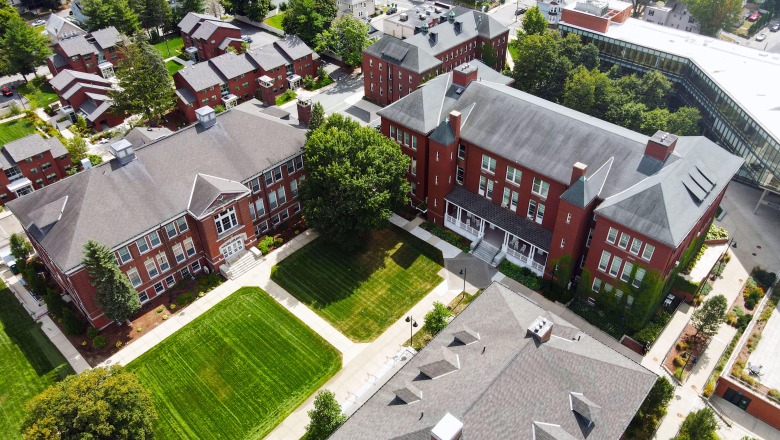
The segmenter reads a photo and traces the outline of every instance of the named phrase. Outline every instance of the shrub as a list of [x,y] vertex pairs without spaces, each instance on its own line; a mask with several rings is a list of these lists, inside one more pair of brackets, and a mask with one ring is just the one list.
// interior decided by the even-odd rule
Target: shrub
[[164,314],[162,316],[162,320],[167,320],[169,316],[170,315]]
[[71,335],[79,335],[84,333],[86,326],[85,321],[69,308],[63,308],[62,320],[63,318],[63,327],[66,334]]
[[458,248],[465,252],[469,252],[470,248],[469,244],[463,242],[460,236],[449,230],[441,227],[431,222],[424,222],[421,226],[433,235]]
[[283,243],[283,238],[276,236],[273,240],[273,244],[275,248],[276,248],[280,247]]
[[51,105],[46,105],[43,110],[49,116],[53,116],[57,113],[56,112],[52,107]]
[[287,89],[287,90],[276,98],[276,105],[279,106],[291,101],[297,97],[296,93],[293,91],[289,89]]
[[15,116],[16,116],[22,113],[22,111],[18,105],[14,102],[9,103],[9,111],[10,115]]
[[115,345],[116,348],[121,348],[123,344],[122,341],[117,341]]
[[767,394],[770,398],[772,398],[776,400],[780,400],[780,391],[779,391],[776,389],[770,389]]
[[751,276],[756,282],[759,286],[766,290],[774,285],[777,279],[777,275],[773,272],[766,271],[766,270],[759,266],[758,266],[753,269]]
[[107,346],[109,341],[108,340],[105,336],[99,335],[92,340],[92,344],[93,348],[97,349],[101,349]]
[[272,236],[267,236],[263,238],[262,238],[258,244],[257,247],[263,255],[267,255],[271,250],[274,244],[274,240]]
[[99,334],[99,330],[94,327],[90,326],[89,326],[86,331],[87,338],[91,340],[94,340]]
[[437,334],[446,327],[448,320],[452,315],[451,311],[442,303],[437,301],[433,303],[434,308],[425,315],[424,322],[424,327],[430,334],[435,336]]
[[681,352],[687,351],[689,347],[689,345],[684,341],[678,341],[676,345],[676,349]]
[[758,345],[761,339],[761,334],[757,333],[750,337],[748,341],[748,350],[751,354],[752,353]]
[[676,369],[674,373],[674,377],[681,381],[682,381],[683,372],[683,368],[680,367]]
[[703,391],[703,395],[706,397],[710,397],[714,391],[715,387],[715,384],[713,383],[707,383]]
[[194,300],[195,296],[196,295],[192,292],[187,292],[179,295],[174,301],[176,305],[182,306],[189,303]]
[[686,279],[681,276],[675,278],[672,289],[692,294],[698,290],[699,284],[695,282]]
[[515,265],[507,260],[504,260],[499,264],[498,269],[501,273],[533,290],[539,291],[542,287],[542,282],[541,277],[539,277],[529,269]]
[[315,83],[314,79],[311,75],[306,75],[303,79],[302,81],[304,89],[311,90],[314,88]]
[[760,321],[767,321],[771,316],[774,310],[777,306],[777,300],[774,298],[770,298],[767,302],[760,315],[758,319]]
[[711,224],[711,225],[706,235],[706,240],[724,239],[728,238],[728,232],[724,228]]
[[102,163],[103,159],[98,155],[94,154],[89,154],[88,157],[90,163],[93,167],[98,165]]
[[686,358],[685,360],[682,356],[678,356],[674,358],[673,363],[676,367],[680,368],[685,366],[686,362]]
[[221,113],[225,111],[225,107],[221,105],[216,105],[214,108],[215,113],[217,114]]
[[279,10],[283,12],[287,10],[288,9],[288,5],[286,2],[282,2],[278,4]]
[[157,309],[156,308],[156,313],[158,313],[158,314],[163,312],[165,307],[161,306]]

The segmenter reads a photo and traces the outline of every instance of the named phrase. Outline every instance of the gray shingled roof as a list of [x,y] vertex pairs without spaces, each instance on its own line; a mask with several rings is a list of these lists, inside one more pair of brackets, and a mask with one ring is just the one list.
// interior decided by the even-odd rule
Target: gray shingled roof
[[54,66],[54,67],[58,68],[66,66],[69,64],[67,58],[58,53],[52,54],[49,58]]
[[83,89],[95,90],[100,91],[106,92],[111,89],[111,87],[105,86],[101,86],[88,83],[77,82],[65,91],[61,93],[61,97],[67,100],[74,96],[78,92]]
[[296,35],[288,35],[283,38],[272,43],[275,46],[284,54],[292,60],[296,60],[313,53],[312,49],[308,46]]
[[[97,121],[101,116],[108,112],[112,105],[112,101],[108,100],[101,103],[94,108],[87,112],[88,113],[87,118],[88,121],[93,122]],[[84,105],[79,109],[84,109]]]
[[246,52],[245,55],[247,56],[264,70],[269,71],[277,67],[284,66],[287,64],[287,60],[277,48],[272,43]]
[[469,191],[460,186],[456,186],[451,193],[446,195],[444,199],[467,209],[474,214],[505,230],[527,242],[546,251],[550,250],[552,233],[538,224],[518,214],[489,201],[483,197]]
[[96,53],[97,51],[95,47],[92,43],[88,42],[84,35],[80,35],[75,37],[63,40],[58,43],[67,57]]
[[83,35],[87,33],[77,25],[55,14],[51,14],[47,20],[45,27],[46,32],[51,36],[58,38],[66,38],[71,37],[74,32],[77,35]]
[[229,23],[217,20],[205,20],[200,26],[192,35],[192,38],[199,39],[209,39],[216,30],[221,28],[228,29],[239,30],[241,29]]
[[559,425],[546,423],[535,421],[533,424],[533,438],[536,440],[575,440],[577,439]]
[[5,144],[3,148],[8,152],[11,157],[15,162],[19,162],[25,159],[44,152],[51,150],[52,154],[55,158],[67,153],[67,151],[60,141],[56,138],[44,139],[39,133],[35,133]]
[[100,48],[104,50],[110,47],[114,47],[115,46],[122,41],[122,36],[119,32],[114,26],[110,26],[110,27],[95,31],[90,34],[95,41],[95,42]]
[[[587,335],[577,340],[570,335],[577,330],[559,317],[546,311],[530,300],[494,282],[424,348],[399,370],[334,433],[330,440],[353,439],[430,439],[432,427],[448,412],[463,423],[463,437],[470,440],[489,439],[532,439],[534,434],[534,423],[556,425],[575,439],[617,439],[621,436],[656,380],[655,374]],[[420,366],[428,361],[429,352],[437,353],[443,344],[459,356],[461,369],[432,381],[419,376]],[[589,428],[571,408],[570,392],[581,393],[600,405],[603,415]],[[554,323],[550,341],[538,345],[525,331],[539,315],[549,316]],[[469,345],[450,345],[454,334],[464,324],[481,334],[481,341]],[[422,399],[411,405],[398,403],[395,391],[410,383],[421,391]],[[556,429],[551,428],[552,439],[567,438]]]
[[146,127],[138,126],[135,127],[127,133],[124,139],[128,140],[134,148],[138,148],[143,145],[150,143],[162,137],[168,136],[174,132],[164,127]]
[[380,39],[364,50],[364,52],[391,63],[407,70],[418,73],[423,73],[433,69],[442,64],[442,62],[429,53],[411,44],[405,40],[401,40],[390,35],[383,35]]
[[59,73],[50,81],[50,85],[57,91],[61,91],[75,80],[82,80],[110,86],[111,82],[100,76],[93,74],[67,69]]
[[189,89],[183,88],[178,88],[175,92],[178,97],[185,103],[193,104],[197,102],[197,98]]
[[227,78],[220,75],[218,70],[213,67],[211,63],[208,61],[206,62],[198,63],[180,70],[176,74],[180,75],[195,91],[200,91],[213,86],[217,86],[226,82]]
[[45,251],[61,269],[69,270],[79,266],[82,256],[82,248],[88,239],[94,239],[112,248],[185,212],[188,206],[195,176],[200,173],[242,182],[302,152],[306,131],[277,119],[247,113],[240,106],[217,116],[217,124],[207,129],[194,125],[136,150],[136,159],[124,166],[117,166],[115,161],[108,162],[57,182],[7,204],[23,225],[31,223],[31,213],[40,207],[69,195],[68,203],[62,217],[45,236],[35,236]]
[[584,176],[579,179],[564,192],[560,199],[565,200],[580,208],[584,208],[599,196],[608,176],[612,169],[612,165],[614,162],[613,158],[610,159],[589,176]]
[[249,192],[248,188],[239,182],[222,178],[199,173],[195,177],[190,200],[187,210],[198,219],[214,209],[214,204],[223,201],[219,198],[228,195],[227,200],[231,201],[238,196]]
[[217,21],[220,19],[211,15],[189,12],[178,24],[179,29],[184,32],[189,34],[195,26],[203,20],[212,20]]
[[229,52],[209,60],[208,62],[221,73],[223,77],[232,79],[244,74],[251,72],[257,68],[244,54],[238,55]]

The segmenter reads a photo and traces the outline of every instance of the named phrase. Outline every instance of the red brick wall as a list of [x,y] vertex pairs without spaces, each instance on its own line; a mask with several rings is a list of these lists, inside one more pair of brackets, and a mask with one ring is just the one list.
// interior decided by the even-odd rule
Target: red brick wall
[[[201,60],[207,60],[225,53],[226,51],[219,48],[219,47],[226,37],[241,39],[241,33],[239,29],[218,28],[208,39],[201,39],[195,40],[195,44],[198,49],[198,54]],[[240,42],[232,44],[237,50],[241,46]]]
[[562,10],[561,22],[570,24],[603,33],[606,33],[609,27],[610,20],[608,19],[584,13],[572,9],[564,8]]
[[428,189],[428,202],[429,218],[439,225],[443,225],[443,220],[446,204],[444,197],[452,191],[456,184],[455,174],[457,159],[457,151],[458,141],[457,139],[450,145],[443,145],[433,140],[429,140],[428,155],[428,181],[427,185]]
[[731,379],[727,377],[721,376],[718,380],[714,394],[722,398],[729,388],[740,393],[751,400],[745,411],[775,428],[780,430],[780,406],[769,402],[766,397],[758,396],[755,392]]
[[[403,153],[409,157],[416,159],[416,175],[412,175],[410,169],[407,173],[407,177],[410,183],[414,183],[416,187],[415,193],[411,195],[412,202],[416,205],[421,203],[425,200],[428,193],[428,179],[427,175],[428,167],[428,156],[429,144],[427,136],[417,132],[412,131],[398,124],[392,123],[386,119],[382,119],[381,126],[381,131],[385,136],[390,137],[390,128],[392,125],[394,132],[393,140],[398,143]],[[404,137],[402,136],[400,143],[397,139],[399,129],[410,134],[409,145],[404,145]],[[413,136],[417,141],[417,150],[412,149],[412,140]]]
[[571,257],[574,274],[578,271],[590,227],[593,211],[594,203],[584,209],[574,205],[564,200],[561,200],[556,218],[548,261],[556,260],[568,254]]
[[[414,91],[418,88],[424,77],[428,76],[431,72],[425,72],[419,74],[398,67],[380,59],[364,53],[362,64],[362,71],[364,75],[364,90],[365,96],[382,105],[387,105]],[[401,90],[399,90],[399,84],[400,82]],[[401,78],[398,77],[400,71]],[[389,79],[392,74],[392,80]],[[411,83],[409,78],[411,75]]]
[[[50,151],[45,151],[41,159],[33,156],[31,162],[20,161],[17,165],[24,177],[28,178],[33,184],[33,188],[37,190],[45,186],[67,177],[67,175],[65,167],[72,164],[68,154],[61,159],[53,157]],[[4,172],[0,172],[0,205],[4,204],[16,198],[15,193],[7,190],[7,186],[10,182],[8,178]],[[47,163],[52,165],[44,171],[41,166]],[[57,176],[50,180],[45,176],[55,174]],[[42,184],[35,181],[42,178]],[[32,169],[37,169],[36,173],[32,173]]]

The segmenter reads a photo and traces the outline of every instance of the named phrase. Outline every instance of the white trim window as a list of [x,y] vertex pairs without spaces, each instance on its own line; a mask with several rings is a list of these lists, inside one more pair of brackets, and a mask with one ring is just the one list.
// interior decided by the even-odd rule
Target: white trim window
[[260,177],[256,177],[250,181],[248,185],[252,192],[252,193],[256,193],[260,191],[261,189],[260,181]]
[[130,261],[132,261],[132,256],[127,246],[124,247],[119,249],[118,250],[119,260],[121,264],[124,264]]
[[650,261],[653,255],[655,247],[649,243],[645,245],[641,258],[647,261]]
[[298,181],[294,179],[290,181],[291,197],[297,197],[298,193]]
[[276,191],[271,191],[268,193],[269,205],[269,209],[272,210],[276,209],[279,205],[277,201]]
[[636,288],[640,287],[641,284],[646,272],[645,269],[639,268],[638,268],[636,272],[636,274],[633,281],[632,282],[632,286]]
[[153,287],[155,292],[158,295],[164,292],[166,290],[162,281],[161,281],[153,285]]
[[232,207],[214,216],[214,219],[218,234],[222,234],[230,230],[238,225],[237,217],[236,216],[234,207]]
[[510,182],[517,185],[520,185],[522,176],[522,171],[511,166],[507,166],[507,170],[506,181]]
[[539,202],[538,207],[536,213],[536,217],[535,219],[536,223],[541,224],[543,223],[543,221],[545,210],[545,205]]
[[491,173],[494,173],[496,168],[496,159],[490,157],[484,154],[482,156],[481,170]]
[[195,261],[195,262],[191,264],[191,268],[193,272],[194,273],[198,272],[201,268],[201,265],[199,261]]
[[165,228],[168,238],[172,238],[176,236],[178,234],[174,222],[172,222],[165,225]]
[[395,137],[395,127],[392,125],[390,125],[389,128],[389,137],[390,139],[394,139]]
[[487,178],[484,176],[480,176],[479,185],[479,190],[478,188],[479,195],[484,196],[487,183]]
[[492,200],[493,193],[494,187],[494,181],[488,178],[487,183],[487,188],[486,192],[485,197]]
[[277,189],[278,198],[279,200],[279,204],[282,205],[287,202],[286,198],[286,194],[284,186],[282,186]]
[[598,293],[601,290],[602,282],[599,278],[596,278],[594,277],[592,288],[593,291]]
[[456,168],[456,183],[462,185],[464,180],[465,173],[464,168],[459,165]]
[[411,139],[411,148],[416,151],[417,149],[417,138],[416,136],[412,136]]
[[630,262],[626,262],[623,267],[623,269],[620,277],[621,281],[626,282],[628,282],[630,278],[631,272],[633,269],[633,264]]
[[145,237],[141,237],[135,242],[140,254],[143,254],[149,251],[150,249],[149,245]]
[[589,248],[593,237],[594,229],[590,227],[589,231],[585,246],[587,247],[585,248]]
[[631,244],[631,246],[629,252],[634,255],[638,255],[640,251],[641,247],[643,243],[642,240],[640,240],[636,238],[634,238]]
[[250,217],[253,221],[256,220],[257,217],[255,212],[255,208],[253,203],[250,203],[249,206],[250,213]]
[[412,157],[410,163],[410,173],[412,176],[416,176],[417,172],[417,159],[414,157]]
[[535,200],[531,199],[529,202],[527,213],[527,217],[528,219],[533,220],[536,214],[536,211],[537,203]]
[[255,201],[256,213],[258,218],[259,218],[265,215],[265,209],[263,199],[258,199]]
[[615,256],[612,261],[612,263],[610,267],[609,275],[615,278],[618,274],[621,266],[623,262],[622,258]]
[[624,232],[620,234],[620,239],[618,243],[618,247],[625,250],[628,246],[630,240],[630,236]]
[[155,232],[150,233],[148,237],[152,247],[153,248],[160,246],[161,242],[158,231],[153,231]]
[[502,199],[502,207],[507,208],[509,205],[509,203],[511,195],[511,190],[507,187],[505,187],[503,192]]
[[145,260],[144,264],[150,279],[156,278],[159,274],[160,273],[155,263],[153,258],[152,258]]
[[188,224],[185,217],[181,217],[175,221],[176,224],[180,234],[186,232],[189,228],[188,229]]
[[519,194],[518,192],[512,190],[512,194],[509,207],[512,211],[516,212],[518,204]]
[[533,193],[543,198],[547,198],[549,192],[549,188],[550,184],[540,179],[535,177],[533,181],[532,192]]
[[606,240],[607,242],[611,244],[615,244],[618,235],[618,231],[616,228],[610,227]]
[[137,270],[138,269],[132,268],[128,270],[126,274],[127,274],[128,278],[133,286],[135,288],[139,287],[142,283],[142,281],[140,275]]
[[611,256],[610,252],[604,251],[603,251],[599,262],[598,269],[603,272],[607,270]]
[[167,288],[170,288],[175,285],[176,281],[175,282],[175,277],[173,274],[165,278],[165,281]]
[[177,263],[181,263],[182,262],[186,259],[185,254],[183,248],[181,244],[177,244],[172,247],[172,251],[174,254]]
[[187,238],[183,243],[186,253],[188,257],[195,255],[196,251],[193,240],[192,238]]
[[466,148],[464,144],[460,143],[458,149],[458,159],[465,159],[466,152]]
[[167,255],[163,252],[157,255],[157,261],[161,272],[164,272],[170,269],[170,266],[167,257]]
[[570,224],[571,223],[572,215],[571,213],[567,213],[566,222],[566,224]]

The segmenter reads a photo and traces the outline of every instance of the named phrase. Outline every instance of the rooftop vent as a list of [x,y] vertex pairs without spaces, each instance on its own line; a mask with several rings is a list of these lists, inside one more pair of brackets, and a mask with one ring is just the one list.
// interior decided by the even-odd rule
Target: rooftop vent
[[460,21],[456,21],[454,24],[454,29],[456,33],[460,33],[461,31],[462,24]]
[[437,32],[430,32],[429,34],[429,38],[432,43],[435,44],[436,44],[437,40]]
[[422,391],[412,385],[407,383],[404,387],[393,391],[397,398],[404,402],[406,404],[412,404],[418,402],[422,399]]
[[429,362],[419,367],[420,371],[431,379],[436,379],[456,371],[460,369],[460,364],[458,355],[450,350],[443,346],[440,345],[439,352],[432,357]]
[[110,151],[118,161],[121,165],[125,165],[129,163],[135,159],[134,150],[130,142],[125,139],[119,141],[112,144],[110,148]]
[[480,336],[478,332],[474,331],[465,325],[461,327],[461,329],[453,334],[456,340],[460,342],[465,345],[469,345],[476,342],[480,340]]
[[575,440],[577,439],[559,425],[555,424],[536,422],[532,422],[533,430],[533,438],[537,440]]
[[550,338],[552,334],[553,322],[550,320],[539,315],[536,319],[527,330],[527,335],[531,335],[539,342],[547,342]]
[[444,417],[435,425],[431,432],[431,440],[457,440],[461,438],[462,433],[463,423],[455,417],[449,413],[446,413]]
[[408,14],[406,13],[401,13],[399,18],[401,22],[402,21],[407,21],[408,19]]
[[88,159],[90,158],[83,158],[81,161],[81,165],[83,170],[86,170],[92,168],[92,165],[90,160]]
[[608,11],[608,2],[604,1],[591,0],[587,0],[583,2],[578,2],[575,6],[576,10],[597,16],[602,17],[606,15]]
[[209,106],[204,106],[195,110],[196,115],[198,123],[204,128],[208,128],[216,124],[216,114],[213,108]]
[[588,426],[590,426],[596,422],[599,417],[601,407],[588,399],[581,393],[571,392],[570,395],[570,401],[571,409],[582,417],[588,422]]

